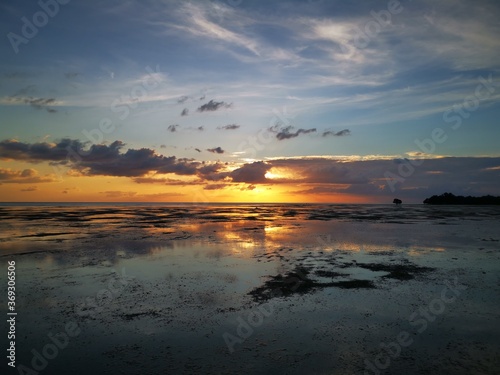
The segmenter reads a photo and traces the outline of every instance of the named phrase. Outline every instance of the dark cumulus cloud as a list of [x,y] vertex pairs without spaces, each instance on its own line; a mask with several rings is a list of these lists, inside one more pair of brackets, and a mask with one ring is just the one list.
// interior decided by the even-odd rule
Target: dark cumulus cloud
[[80,140],[73,140],[65,138],[55,143],[51,143],[43,142],[30,144],[21,142],[14,140],[4,140],[0,142],[0,159],[24,161],[32,162],[34,163],[46,161],[61,161],[66,160],[70,151],[71,150],[82,155],[85,154],[84,145]]
[[306,129],[302,129],[302,128],[295,131],[293,131],[294,127],[292,126],[288,126],[280,129],[271,128],[270,131],[275,132],[276,132],[276,138],[279,140],[284,140],[298,137],[301,134],[306,134],[316,132],[316,128]]
[[177,131],[177,130],[180,126],[177,124],[172,124],[174,125],[169,125],[167,129],[169,132],[173,132],[172,133]]
[[216,147],[214,148],[208,149],[206,150],[212,153],[223,154],[225,151],[220,147]]
[[[218,162],[213,164],[209,164],[205,162],[200,163],[202,166],[198,168],[198,170],[201,174],[205,176],[206,175],[215,173],[219,171],[223,166],[222,164]],[[222,178],[225,178],[227,174],[223,174]]]
[[322,136],[325,137],[330,136],[334,136],[338,137],[347,136],[351,135],[351,131],[349,129],[346,129],[336,132],[328,130],[328,131],[323,132]]
[[56,180],[49,176],[39,176],[37,171],[33,169],[25,169],[21,171],[17,171],[9,169],[4,169],[0,168],[0,185],[4,183],[36,183],[53,182]]
[[265,162],[260,161],[256,162],[245,164],[241,167],[236,169],[229,173],[229,177],[231,177],[233,182],[240,182],[252,184],[259,183],[263,183],[270,182],[266,179],[265,174],[273,167]]
[[210,102],[204,104],[197,109],[198,112],[207,112],[216,111],[223,108],[229,108],[233,105],[231,103],[227,103],[223,101],[218,102],[213,100],[208,101]]
[[84,157],[76,166],[87,175],[104,175],[134,177],[142,176],[153,171],[160,173],[172,173],[180,175],[195,175],[196,171],[197,163],[193,163],[186,159],[178,159],[174,156],[167,156],[157,155],[154,150],[145,148],[139,149],[129,149],[124,153],[120,152],[124,145],[121,141],[116,141],[108,146],[104,145],[92,145],[88,157]]
[[223,166],[217,165],[208,169],[206,164],[189,159],[158,155],[154,150],[146,148],[138,149],[129,149],[125,152],[121,152],[125,145],[120,141],[116,141],[108,145],[92,145],[88,148],[79,140],[63,139],[55,143],[45,143],[47,142],[29,144],[12,140],[5,140],[0,142],[0,159],[5,159],[32,162],[30,163],[50,162],[54,165],[64,165],[69,166],[87,176],[100,175],[130,177],[141,177],[151,172],[164,173],[171,173],[179,175],[194,175],[204,179],[204,173],[214,173]]
[[[447,157],[446,158],[420,159],[416,163],[410,159],[383,159],[347,161],[343,160],[331,160],[322,158],[310,159],[288,159],[274,160],[267,162],[274,168],[284,168],[296,176],[301,176],[295,181],[288,179],[288,183],[296,183],[321,184],[321,188],[311,186],[310,189],[295,192],[302,194],[326,194],[335,192],[339,194],[358,194],[376,197],[386,197],[388,203],[392,202],[395,193],[404,201],[409,199],[420,203],[423,199],[433,195],[449,191],[457,195],[498,195],[498,179],[500,175],[499,163],[500,157]],[[406,173],[410,170],[414,171],[409,178]]]
[[218,127],[217,129],[224,130],[235,130],[241,127],[239,126],[241,125],[233,124],[229,124],[227,125]]
[[[63,139],[50,143],[46,142],[28,143],[12,140],[0,140],[0,159],[34,163],[45,163],[66,166],[84,176],[111,176],[137,178],[149,178],[153,175],[173,174],[198,177],[199,184],[206,183],[214,184],[243,183],[247,185],[286,183],[301,187],[300,194],[358,194],[381,198],[391,203],[395,193],[405,202],[409,199],[420,202],[429,196],[446,192],[451,192],[456,195],[498,195],[498,182],[500,178],[500,157],[450,157],[430,159],[419,159],[412,168],[412,160],[408,158],[392,159],[345,160],[326,158],[315,158],[275,159],[244,164],[233,170],[228,170],[229,164],[197,161],[193,159],[159,155],[154,150],[146,148],[136,149],[126,149],[124,142],[118,141],[104,145],[86,143],[73,139]],[[17,183],[34,184],[41,182],[55,182],[55,177],[51,175],[39,175],[35,169],[15,170],[0,168],[0,183],[11,184]],[[286,171],[291,177],[281,181],[266,179],[266,173],[272,168]],[[150,182],[161,183],[158,179],[150,180],[140,179],[135,182]],[[165,179],[163,183],[173,182]],[[409,169],[413,173],[408,176]],[[394,186],[394,190],[388,186]]]
[[188,108],[184,108],[181,113],[181,116],[188,116],[189,112],[189,109]]

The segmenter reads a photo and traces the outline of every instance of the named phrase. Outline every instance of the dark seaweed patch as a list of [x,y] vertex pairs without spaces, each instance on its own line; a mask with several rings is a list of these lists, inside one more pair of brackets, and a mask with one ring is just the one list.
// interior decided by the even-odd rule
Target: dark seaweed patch
[[391,278],[401,280],[409,280],[414,278],[416,274],[420,274],[428,272],[434,270],[434,268],[428,267],[423,267],[412,264],[392,264],[362,263],[358,263],[357,266],[374,271],[379,271],[388,272],[389,274],[381,277],[387,278]]
[[37,234],[19,236],[19,238],[38,237],[56,236],[65,235],[77,234],[79,233],[71,232],[65,232],[63,233],[35,233]]
[[149,311],[147,312],[142,312],[132,313],[122,314],[121,317],[122,319],[127,320],[132,320],[141,317],[145,316],[152,317],[157,317],[161,315],[158,312],[154,311]]
[[294,294],[304,294],[310,292],[315,286],[315,282],[307,276],[309,272],[308,270],[302,267],[296,267],[295,270],[290,272],[285,275],[280,274],[273,276],[261,286],[256,288],[249,292],[255,301],[262,301],[277,297],[285,297]]
[[343,277],[348,276],[347,274],[335,272],[334,271],[322,270],[318,270],[314,273],[318,276],[327,278],[328,277],[332,278],[337,277]]
[[333,286],[345,289],[349,289],[370,288],[376,288],[376,287],[372,281],[368,280],[349,280],[347,281],[342,281],[331,283],[332,285],[330,286]]
[[[299,266],[295,268],[295,270],[290,272],[285,275],[280,274],[273,276],[261,286],[254,289],[248,293],[257,302],[266,301],[273,298],[290,296],[294,294],[305,294],[310,293],[317,289],[329,287],[337,287],[346,289],[361,288],[375,288],[375,286],[371,281],[363,280],[355,280],[332,282],[317,282],[308,277],[310,271],[303,267]],[[320,270],[315,272],[316,275],[330,275],[330,277],[343,276],[347,275],[334,272]]]

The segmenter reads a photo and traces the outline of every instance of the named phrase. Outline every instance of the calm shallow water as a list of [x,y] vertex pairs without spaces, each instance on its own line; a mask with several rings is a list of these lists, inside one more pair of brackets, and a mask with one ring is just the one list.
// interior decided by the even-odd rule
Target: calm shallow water
[[[64,206],[0,207],[0,250],[3,259],[17,261],[18,314],[17,363],[32,367],[33,349],[41,353],[50,340],[48,334],[61,332],[70,321],[76,324],[81,332],[44,367],[42,374],[87,374],[228,373],[353,374],[366,372],[366,361],[373,363],[381,352],[381,344],[392,342],[402,330],[410,333],[414,342],[391,360],[384,373],[499,373],[499,301],[499,207],[344,205],[317,205],[111,206]],[[420,333],[409,317],[439,298],[446,282],[455,280],[466,288]],[[287,285],[270,283],[282,279],[301,269],[301,286],[292,291]],[[255,291],[264,291],[264,299],[255,298]],[[4,272],[0,281],[6,285]]]

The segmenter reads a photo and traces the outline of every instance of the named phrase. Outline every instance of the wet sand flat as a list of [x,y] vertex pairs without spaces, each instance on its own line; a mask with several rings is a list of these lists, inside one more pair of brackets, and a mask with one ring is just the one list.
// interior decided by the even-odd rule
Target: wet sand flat
[[[345,205],[266,205],[162,206],[158,205],[82,206],[63,205],[42,207],[0,206],[0,254],[5,263],[15,259],[17,276],[17,364],[44,374],[227,374],[242,373],[265,374],[423,374],[432,373],[477,374],[499,374],[500,302],[500,237],[498,230],[500,207]],[[0,280],[6,286],[5,271]]]

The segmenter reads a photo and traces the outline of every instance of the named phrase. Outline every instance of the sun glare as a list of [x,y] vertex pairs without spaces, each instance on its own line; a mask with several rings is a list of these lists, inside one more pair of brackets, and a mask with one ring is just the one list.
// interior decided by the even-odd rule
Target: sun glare
[[282,168],[271,168],[270,170],[266,172],[265,177],[267,179],[273,180],[282,179],[289,179],[294,177],[290,172]]

